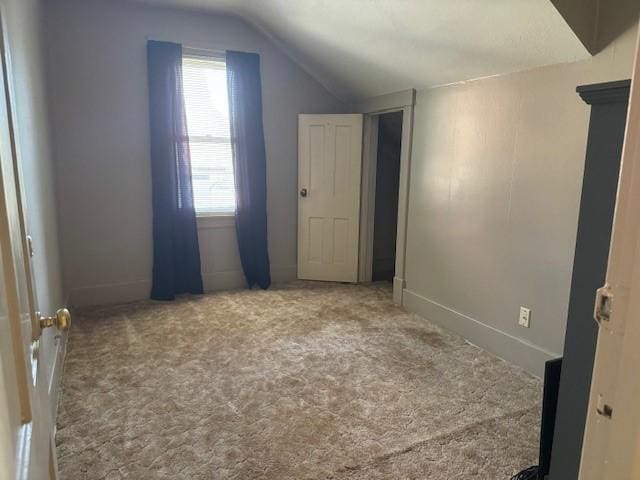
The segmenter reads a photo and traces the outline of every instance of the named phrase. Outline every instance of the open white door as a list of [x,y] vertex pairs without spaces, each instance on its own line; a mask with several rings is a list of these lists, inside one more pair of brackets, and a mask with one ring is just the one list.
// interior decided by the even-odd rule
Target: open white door
[[299,158],[298,251],[298,278],[314,280],[349,282],[358,282],[358,272],[362,133],[363,116],[359,114],[303,115],[299,116]]
[[[36,312],[37,306],[31,275],[30,249],[26,231],[18,149],[13,121],[12,90],[9,80],[11,68],[6,41],[4,19],[0,18],[0,263],[0,479],[43,480],[56,480],[55,446],[53,440],[54,425],[46,372],[43,367],[40,353],[43,347],[42,328],[51,326],[66,329],[69,323],[68,312],[60,310],[58,316],[43,318]],[[52,341],[52,335],[47,335],[47,341]]]
[[639,33],[630,97],[610,252],[605,286],[598,290],[594,314],[599,324],[598,339],[581,461],[580,480],[640,480],[640,214],[640,37]]

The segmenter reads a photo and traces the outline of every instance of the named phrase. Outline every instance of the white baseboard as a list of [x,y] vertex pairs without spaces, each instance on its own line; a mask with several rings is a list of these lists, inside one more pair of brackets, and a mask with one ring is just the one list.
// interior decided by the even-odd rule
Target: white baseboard
[[[71,289],[67,303],[74,307],[123,303],[149,298],[151,287],[151,278],[142,280],[89,286],[78,287]],[[223,271],[217,272],[203,273],[203,285],[206,292],[243,288],[245,284],[245,279],[242,271]],[[273,265],[270,270],[273,283],[281,283],[296,280],[297,265]]]
[[509,362],[517,365],[529,372],[539,377],[543,376],[546,361],[561,356],[520,338],[511,335],[424,297],[408,289],[404,289],[402,303],[404,307],[420,316],[462,336],[479,347]]
[[[203,273],[203,282],[205,292],[228,290],[246,287],[245,274],[241,271],[225,271],[223,272],[214,272],[206,274]],[[280,265],[273,265],[270,269],[272,283],[283,283],[295,280],[297,275],[297,265],[284,266]]]
[[143,280],[87,286],[71,288],[68,301],[70,306],[77,307],[123,303],[148,298],[151,288],[151,279]]
[[245,286],[245,278],[242,271],[224,271],[220,272],[202,273],[203,287],[206,292],[237,289],[241,288]]

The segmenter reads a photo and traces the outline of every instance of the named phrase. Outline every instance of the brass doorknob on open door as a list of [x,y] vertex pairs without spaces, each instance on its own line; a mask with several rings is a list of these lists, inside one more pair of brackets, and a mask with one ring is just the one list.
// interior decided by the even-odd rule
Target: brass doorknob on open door
[[71,318],[69,310],[65,308],[57,309],[56,315],[47,317],[45,316],[40,316],[39,322],[42,329],[50,327],[55,326],[59,329],[65,331],[69,329],[71,322]]
[[300,192],[300,194],[302,197],[306,197],[307,195],[307,190],[306,188],[302,188]]

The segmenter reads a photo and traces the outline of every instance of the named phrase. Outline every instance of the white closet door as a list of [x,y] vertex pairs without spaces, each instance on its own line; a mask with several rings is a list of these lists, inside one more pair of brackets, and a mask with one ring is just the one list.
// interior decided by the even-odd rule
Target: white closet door
[[299,115],[299,171],[298,246],[298,277],[302,279],[348,282],[358,282],[358,257],[362,136],[362,114],[334,114],[329,115]]

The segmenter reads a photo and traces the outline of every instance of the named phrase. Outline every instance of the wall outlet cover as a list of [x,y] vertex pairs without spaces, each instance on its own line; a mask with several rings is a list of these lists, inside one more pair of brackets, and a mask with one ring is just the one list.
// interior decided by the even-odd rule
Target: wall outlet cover
[[528,308],[524,307],[520,307],[520,313],[518,323],[521,326],[526,328],[530,328],[530,320],[531,310]]

